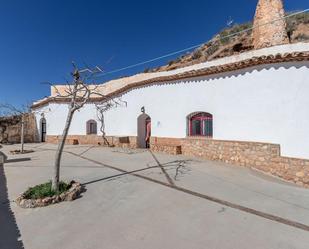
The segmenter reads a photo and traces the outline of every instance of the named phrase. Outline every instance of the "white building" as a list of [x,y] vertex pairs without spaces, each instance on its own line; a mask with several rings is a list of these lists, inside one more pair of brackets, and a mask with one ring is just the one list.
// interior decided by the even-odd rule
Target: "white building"
[[[309,43],[277,45],[255,50],[237,55],[170,71],[141,74],[108,82],[102,85],[100,89],[104,95],[122,100],[124,104],[105,112],[105,131],[109,142],[118,146],[145,147],[146,124],[151,118],[151,135],[150,146],[152,150],[199,156],[210,159],[252,167],[304,184],[309,184]],[[62,134],[69,104],[57,99],[52,92],[51,97],[34,103],[33,108],[37,116],[37,124],[40,130],[41,138],[44,139],[46,126],[47,141],[54,142]],[[88,103],[74,116],[69,133],[68,143],[90,143],[94,144],[103,143],[99,129],[100,124],[95,105],[96,100]]]

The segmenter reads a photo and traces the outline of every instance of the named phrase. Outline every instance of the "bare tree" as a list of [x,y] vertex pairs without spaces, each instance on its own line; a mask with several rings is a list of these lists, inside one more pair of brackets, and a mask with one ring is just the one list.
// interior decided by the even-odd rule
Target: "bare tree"
[[105,124],[105,116],[104,116],[106,112],[114,108],[116,108],[122,106],[127,106],[127,102],[124,101],[119,98],[108,98],[110,99],[105,99],[105,100],[98,103],[96,103],[97,117],[100,122],[100,129],[102,136],[104,145],[110,146],[110,144],[107,138],[106,139]]
[[94,75],[98,73],[102,73],[102,70],[98,67],[92,70],[88,68],[81,70],[80,71],[74,63],[73,64],[74,70],[72,74],[73,80],[72,84],[68,82],[64,90],[63,87],[60,91],[57,86],[50,84],[54,89],[56,93],[56,98],[61,98],[66,99],[69,103],[69,107],[64,129],[60,140],[58,146],[55,157],[54,170],[52,181],[52,190],[59,191],[60,168],[61,160],[65,143],[71,124],[73,116],[76,111],[80,109],[89,101],[91,97],[103,97],[98,90],[98,86],[94,87],[87,84],[87,81],[91,79]]
[[[0,104],[0,107],[2,115],[7,116],[13,116],[18,117],[20,118],[21,126],[21,137],[20,141],[21,145],[21,149],[20,152],[23,153],[24,153],[24,137],[25,117],[30,113],[30,109],[29,106],[24,106],[20,108],[17,108],[16,106],[9,104]],[[5,131],[6,127],[2,127],[2,130]]]

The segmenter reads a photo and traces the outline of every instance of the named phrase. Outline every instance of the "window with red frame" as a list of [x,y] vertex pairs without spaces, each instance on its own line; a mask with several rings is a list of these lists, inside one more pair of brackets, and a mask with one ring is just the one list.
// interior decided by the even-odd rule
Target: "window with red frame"
[[213,117],[211,114],[207,113],[198,113],[190,117],[189,118],[188,122],[189,124],[188,130],[189,132],[189,136],[198,136],[213,137]]

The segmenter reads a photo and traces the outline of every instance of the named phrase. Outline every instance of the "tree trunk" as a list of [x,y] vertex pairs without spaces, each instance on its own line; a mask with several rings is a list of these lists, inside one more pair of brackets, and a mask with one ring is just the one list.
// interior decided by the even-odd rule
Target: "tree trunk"
[[110,144],[107,138],[106,139],[105,124],[105,120],[104,115],[102,112],[99,118],[99,119],[101,123],[100,130],[102,134],[103,144],[109,146],[110,146]]
[[21,126],[21,153],[24,153],[24,115],[22,115]]
[[63,129],[63,134],[61,138],[61,140],[58,146],[58,148],[56,152],[54,169],[54,173],[52,181],[52,188],[54,191],[58,191],[59,189],[60,168],[61,159],[65,143],[68,133],[71,123],[73,116],[74,112],[70,107],[68,114],[64,130]]

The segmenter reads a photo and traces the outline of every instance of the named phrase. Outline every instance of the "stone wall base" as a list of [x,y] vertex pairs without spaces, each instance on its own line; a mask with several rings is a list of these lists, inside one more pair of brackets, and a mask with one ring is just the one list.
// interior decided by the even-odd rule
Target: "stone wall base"
[[[280,145],[276,144],[237,141],[230,141],[216,140],[199,137],[193,137],[180,139],[176,138],[167,138],[151,137],[150,145],[150,149],[155,152],[162,152],[174,155],[181,154],[188,156],[198,157],[209,160],[220,161],[230,164],[253,168],[271,175],[277,176],[287,181],[293,182],[301,186],[309,187],[309,160],[304,159],[290,158],[281,156],[280,149]],[[110,146],[126,148],[137,148],[137,137],[132,136],[124,137],[116,137],[108,136],[107,139]],[[81,144],[106,145],[101,137],[96,135],[78,136],[68,136],[67,144]],[[47,136],[47,143],[57,143],[61,136]]]
[[[102,137],[97,135],[69,135],[66,140],[66,144],[71,145],[94,145],[111,146],[127,148],[137,148],[137,138],[133,136],[121,137],[110,136],[106,136],[106,140],[104,141]],[[48,135],[46,138],[46,142],[49,143],[53,143],[55,144],[59,142],[61,138],[61,136],[52,136]]]
[[169,154],[174,155],[182,154],[182,144],[181,139],[173,138],[167,138],[151,137],[150,143],[150,147],[152,151],[157,152],[161,152]]
[[176,148],[180,147],[182,155],[198,157],[209,160],[220,161],[230,164],[253,168],[266,173],[282,178],[287,181],[293,182],[301,186],[309,187],[309,160],[304,159],[290,158],[281,156],[280,149],[280,145],[275,144],[235,141],[228,141],[216,140],[199,137],[193,137],[181,139],[151,137],[151,148],[153,151],[162,152],[173,154],[178,154]]

